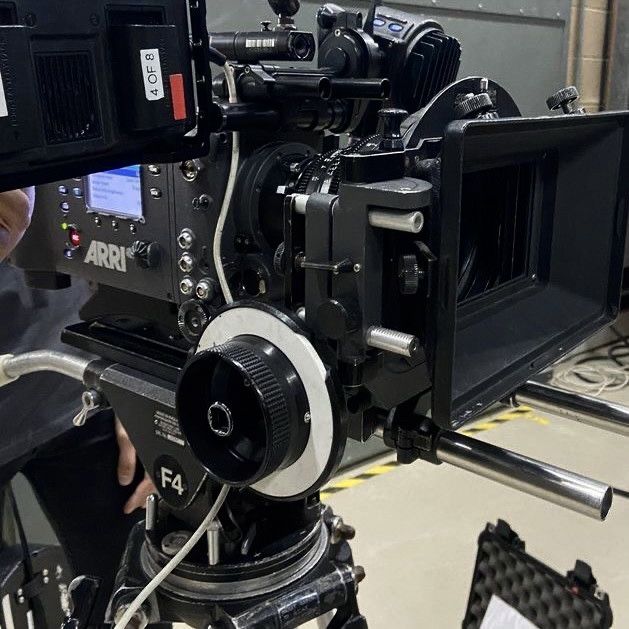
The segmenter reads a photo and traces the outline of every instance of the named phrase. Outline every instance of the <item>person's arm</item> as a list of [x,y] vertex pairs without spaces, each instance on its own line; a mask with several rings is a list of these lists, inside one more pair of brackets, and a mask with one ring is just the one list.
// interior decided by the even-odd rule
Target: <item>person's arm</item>
[[[138,463],[136,450],[129,437],[120,420],[116,419],[116,424],[115,428],[119,449],[119,457],[117,474],[120,485],[127,487],[132,484],[135,478],[137,463]],[[130,514],[137,509],[145,507],[147,497],[152,494],[156,494],[157,490],[151,479],[146,472],[144,478],[137,486],[134,492],[124,507],[124,514]]]
[[26,191],[18,190],[0,193],[0,261],[4,260],[12,251],[19,242],[30,225],[34,201],[34,192],[32,188]]

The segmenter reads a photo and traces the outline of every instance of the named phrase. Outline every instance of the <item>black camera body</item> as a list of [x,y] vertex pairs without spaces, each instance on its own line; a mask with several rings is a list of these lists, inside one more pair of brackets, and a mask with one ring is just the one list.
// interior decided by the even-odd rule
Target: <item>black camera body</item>
[[[234,133],[239,133],[239,169],[221,240],[221,266],[235,302],[250,301],[276,309],[303,324],[342,394],[338,401],[353,437],[364,440],[397,409],[430,418],[441,427],[459,427],[614,318],[617,310],[623,241],[618,227],[625,221],[626,187],[622,174],[626,158],[625,114],[574,115],[524,120],[510,95],[498,83],[478,77],[454,82],[462,48],[434,22],[415,23],[407,14],[375,6],[363,22],[361,14],[325,4],[318,13],[318,67],[313,70],[266,64],[264,54],[278,60],[314,57],[314,38],[285,25],[257,34],[238,33],[212,35],[218,54],[245,55],[245,62],[235,59],[236,100],[223,73],[214,77],[215,98],[209,106],[213,129],[207,156],[173,165],[155,163],[66,180],[40,188],[34,226],[14,258],[39,285],[62,286],[70,275],[84,277],[99,285],[99,292],[82,314],[88,322],[72,341],[108,357],[112,345],[146,346],[168,355],[160,361],[178,371],[227,301],[212,249],[228,183]],[[326,131],[351,132],[353,138],[343,149]],[[598,252],[596,264],[581,252],[588,248]]]
[[[290,45],[284,29],[262,31],[263,36],[241,33],[211,35],[220,52],[246,55],[234,72],[239,102],[231,103],[224,74],[215,75],[208,156],[176,164],[152,164],[66,180],[40,188],[34,226],[14,258],[39,285],[63,285],[71,275],[97,282],[100,292],[83,313],[97,335],[118,334],[123,343],[171,348],[178,369],[225,302],[212,247],[229,176],[233,131],[240,134],[239,170],[221,245],[222,265],[235,300],[254,300],[300,316],[319,344],[317,348],[338,377],[353,436],[365,440],[392,410],[404,404],[443,427],[461,426],[615,317],[618,301],[619,253],[624,245],[616,227],[624,221],[624,114],[575,115],[525,120],[510,95],[498,83],[478,77],[455,82],[461,46],[433,21],[417,23],[401,12],[376,7],[363,23],[361,14],[325,4],[319,12],[317,70],[251,63],[253,52],[276,59],[295,59],[294,37]],[[594,266],[580,251],[593,246],[597,233],[596,251],[606,251]],[[349,145],[341,149],[329,131],[352,133]],[[301,56],[313,57],[313,38],[302,41]],[[86,339],[81,346],[102,352]]]
[[[629,193],[629,113],[587,114],[575,106],[575,89],[560,90],[548,103],[565,115],[525,119],[506,89],[486,77],[456,79],[462,47],[434,21],[421,21],[374,1],[367,16],[328,3],[319,10],[317,35],[296,29],[297,1],[271,2],[279,22],[260,31],[211,34],[205,54],[224,72],[198,71],[200,36],[193,39],[197,94],[196,137],[181,137],[190,120],[170,129],[155,119],[143,138],[166,148],[179,135],[177,164],[160,162],[160,154],[132,142],[99,161],[51,157],[46,171],[61,180],[38,188],[34,223],[13,259],[34,286],[63,289],[74,276],[92,281],[98,290],[81,312],[84,322],[63,332],[66,342],[103,358],[87,367],[83,378],[92,400],[111,405],[123,421],[161,495],[161,512],[147,515],[147,533],[134,535],[114,610],[128,603],[130,584],[153,578],[169,560],[163,542],[177,527],[194,528],[202,522],[220,484],[248,490],[230,493],[218,528],[159,593],[171,616],[201,627],[210,616],[221,626],[244,626],[233,620],[253,609],[259,623],[288,606],[295,618],[311,619],[335,607],[356,616],[355,585],[359,579],[337,520],[320,506],[318,492],[337,470],[348,438],[364,441],[377,433],[405,464],[421,458],[438,464],[442,439],[514,390],[614,319],[619,305]],[[189,3],[193,34],[202,31],[198,2]],[[140,111],[121,102],[118,120],[123,126]],[[259,590],[278,569],[287,579],[270,589]],[[290,65],[317,57],[315,69]],[[609,507],[609,487],[601,497],[603,518]],[[165,618],[164,609],[150,609],[146,617]],[[296,583],[305,588],[301,599],[292,595]],[[303,610],[312,593],[319,604]],[[210,560],[220,546],[221,562]]]

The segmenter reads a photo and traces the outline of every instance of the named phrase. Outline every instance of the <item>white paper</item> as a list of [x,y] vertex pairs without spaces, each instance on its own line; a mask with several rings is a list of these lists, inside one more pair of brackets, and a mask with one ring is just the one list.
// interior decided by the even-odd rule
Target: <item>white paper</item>
[[482,623],[480,629],[538,629],[536,626],[523,616],[519,612],[495,595],[493,595]]
[[141,63],[146,97],[148,101],[155,101],[163,99],[165,97],[163,79],[159,49],[144,49],[140,51]]

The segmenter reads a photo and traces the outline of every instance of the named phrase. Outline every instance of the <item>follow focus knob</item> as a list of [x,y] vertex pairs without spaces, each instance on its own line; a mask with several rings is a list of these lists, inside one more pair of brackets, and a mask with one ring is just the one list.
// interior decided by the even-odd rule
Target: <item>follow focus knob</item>
[[251,336],[239,336],[224,344],[199,353],[184,368],[177,391],[177,407],[181,428],[195,456],[214,481],[234,486],[249,486],[294,463],[304,451],[309,436],[310,416],[306,393],[301,381],[292,364],[275,346],[262,338]]

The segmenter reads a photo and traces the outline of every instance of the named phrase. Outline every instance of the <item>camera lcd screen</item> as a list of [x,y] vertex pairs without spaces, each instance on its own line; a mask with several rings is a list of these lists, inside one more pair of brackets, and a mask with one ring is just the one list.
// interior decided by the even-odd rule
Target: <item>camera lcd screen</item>
[[131,219],[139,219],[143,217],[141,181],[141,166],[136,165],[91,175],[87,177],[87,206],[89,211]]

